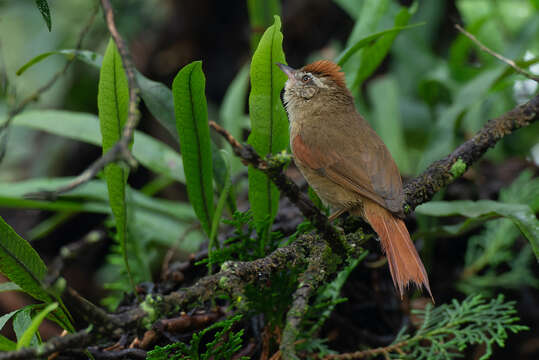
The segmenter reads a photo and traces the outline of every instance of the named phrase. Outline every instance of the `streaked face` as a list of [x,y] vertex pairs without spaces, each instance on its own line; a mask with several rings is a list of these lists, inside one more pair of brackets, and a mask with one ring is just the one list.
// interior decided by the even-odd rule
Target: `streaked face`
[[322,88],[327,88],[327,85],[322,82],[318,77],[309,72],[302,71],[301,69],[297,70],[282,64],[278,64],[282,71],[287,75],[288,79],[285,84],[284,91],[285,89],[284,97],[285,103],[288,103],[293,97],[300,98],[304,100],[309,100]]

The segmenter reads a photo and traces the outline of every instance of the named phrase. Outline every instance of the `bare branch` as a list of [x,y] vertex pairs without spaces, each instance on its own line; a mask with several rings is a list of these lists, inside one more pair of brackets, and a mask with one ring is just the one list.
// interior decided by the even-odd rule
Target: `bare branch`
[[539,82],[539,77],[523,69],[517,65],[514,61],[503,56],[497,53],[486,46],[482,43],[473,35],[467,31],[458,24],[455,24],[455,28],[472,41],[482,50],[493,56],[511,67],[517,72],[521,74],[534,81]]
[[0,360],[36,359],[67,349],[82,348],[90,344],[94,341],[94,336],[85,330],[59,337],[55,337],[38,347],[31,347],[9,352],[0,353]]

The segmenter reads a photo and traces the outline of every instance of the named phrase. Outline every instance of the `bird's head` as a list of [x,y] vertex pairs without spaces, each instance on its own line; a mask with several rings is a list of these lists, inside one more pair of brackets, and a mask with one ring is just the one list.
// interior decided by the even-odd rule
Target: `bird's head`
[[326,104],[333,101],[344,102],[348,102],[352,101],[350,93],[346,87],[344,74],[338,65],[328,60],[320,60],[296,70],[284,64],[276,64],[288,77],[284,89],[283,100],[287,110],[297,107],[312,106],[316,103],[321,104]]

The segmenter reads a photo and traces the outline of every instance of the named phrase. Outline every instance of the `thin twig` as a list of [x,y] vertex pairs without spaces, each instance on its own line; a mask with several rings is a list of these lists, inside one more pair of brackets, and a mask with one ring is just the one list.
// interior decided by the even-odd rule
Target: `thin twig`
[[142,359],[140,360],[146,359],[146,355],[147,355],[145,350],[135,348],[123,349],[112,351],[107,351],[101,350],[95,347],[92,347],[88,349],[92,355],[99,359],[105,360],[126,359],[136,360],[137,359]]
[[472,41],[482,50],[493,56],[503,62],[510,66],[517,72],[521,74],[534,81],[539,82],[539,77],[524,69],[520,67],[512,60],[505,57],[498,53],[497,53],[486,46],[481,42],[473,35],[467,31],[458,24],[455,24],[455,28]]
[[48,272],[44,280],[45,285],[49,285],[54,284],[62,272],[66,264],[75,260],[85,253],[90,249],[105,239],[105,233],[101,230],[92,230],[79,240],[62,247],[60,250],[59,254],[51,263],[48,267]]
[[[9,128],[14,118],[19,114],[31,103],[39,99],[40,96],[51,88],[68,70],[76,57],[68,59],[63,68],[53,75],[50,80],[30,95],[24,99],[8,113],[7,119],[4,123],[0,125],[0,162],[2,161],[6,153],[8,134]],[[85,38],[94,21],[99,8],[96,4],[87,23],[81,31],[76,46],[76,52],[82,48],[83,41]]]
[[328,355],[323,358],[325,360],[346,360],[359,359],[373,356],[383,354],[387,358],[391,352],[398,352],[402,354],[401,348],[407,345],[411,340],[406,340],[401,342],[383,347],[382,347],[349,353],[337,354]]
[[68,349],[83,348],[94,341],[94,335],[86,330],[83,330],[75,333],[60,337],[56,337],[39,346],[26,348],[20,350],[0,353],[0,360],[36,359],[64,350]]

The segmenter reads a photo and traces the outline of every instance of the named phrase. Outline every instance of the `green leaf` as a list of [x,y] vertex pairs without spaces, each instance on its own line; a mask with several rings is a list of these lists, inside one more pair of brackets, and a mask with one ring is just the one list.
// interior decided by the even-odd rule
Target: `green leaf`
[[58,228],[63,224],[73,218],[77,213],[69,211],[62,211],[54,214],[41,222],[28,231],[27,237],[29,241],[33,241],[44,237],[50,234]]
[[[9,291],[22,291],[22,290],[16,283],[12,282],[3,282],[5,283],[0,283],[0,292]],[[0,325],[0,329],[1,331],[1,327]]]
[[[219,248],[219,244],[218,241],[214,241],[217,239],[217,233],[221,219],[221,216],[232,186],[230,175],[230,166],[224,158],[222,158],[223,160],[226,172],[224,176],[224,182],[221,193],[219,197],[214,216],[211,229],[210,238],[210,243],[209,250],[211,251],[215,248]],[[211,264],[208,265],[211,267]]]
[[51,17],[50,10],[48,5],[47,0],[35,0],[36,4],[36,5],[42,16],[45,21],[46,25],[50,33],[52,24],[51,23]]
[[[101,180],[92,180],[68,193],[61,195],[58,200],[54,202],[46,201],[37,201],[21,199],[26,193],[34,193],[40,191],[51,191],[65,185],[74,179],[71,177],[60,178],[34,179],[12,183],[0,183],[0,206],[5,207],[16,207],[23,204],[25,208],[35,208],[49,210],[73,210],[94,212],[101,213],[111,213],[111,209],[107,206],[103,206],[108,200],[107,187],[105,182]],[[160,216],[167,216],[182,222],[190,222],[196,219],[191,206],[184,203],[162,199],[153,198],[145,195],[140,192],[127,187],[129,203],[137,208],[154,213]],[[20,202],[15,201],[19,198]]]
[[0,336],[0,351],[11,351],[16,350],[16,343],[9,339],[1,335]]
[[[275,23],[265,31],[253,56],[250,70],[251,78],[251,90],[249,98],[249,107],[251,123],[251,133],[248,140],[258,154],[264,157],[269,154],[276,154],[287,148],[289,139],[287,117],[280,99],[280,92],[286,80],[286,75],[274,64],[279,63],[285,63],[285,57],[282,47],[283,36],[280,30],[281,24],[279,17],[275,15]],[[249,186],[249,200],[255,222],[264,222],[269,218],[272,222],[277,212],[279,203],[279,191],[266,175],[250,166],[248,170]]]
[[0,217],[0,239],[3,239],[0,243],[0,271],[16,284],[18,285],[28,294],[39,300],[47,302],[51,299],[50,295],[41,287],[41,281],[47,272],[47,268],[35,250],[22,238]]
[[[129,102],[129,93],[127,79],[122,64],[120,54],[111,38],[104,57],[100,74],[98,94],[98,105],[103,153],[108,152],[121,138],[123,128],[127,118]],[[104,170],[105,178],[107,183],[110,205],[115,219],[118,239],[122,249],[126,268],[133,287],[135,286],[129,267],[126,242],[128,241],[127,226],[127,210],[125,192],[128,174],[128,169],[121,164],[114,163],[107,165]]]
[[338,4],[341,8],[347,12],[349,16],[350,16],[354,19],[357,19],[361,13],[361,6],[363,5],[361,1],[353,0],[334,0],[334,2]]
[[[28,306],[18,311],[14,317],[13,322],[13,329],[15,333],[17,339],[17,343],[16,350],[20,349],[19,344],[23,336],[26,331],[30,326],[32,322],[31,313],[35,306]],[[34,333],[28,341],[30,345],[35,346],[39,345],[39,341],[35,333]]]
[[[387,16],[388,10],[390,4],[390,0],[381,0],[377,1],[365,1],[361,2],[361,10],[358,14],[359,16],[347,41],[346,47],[351,48],[356,43],[369,34],[375,33],[378,29],[382,19]],[[360,65],[361,55],[361,51],[352,54],[351,58],[344,64],[343,69],[346,75],[347,84],[351,84],[355,83],[355,78]]]
[[[167,200],[152,198],[128,187],[127,196],[134,221],[146,230],[149,239],[165,247],[178,246],[185,252],[195,252],[202,239],[197,232],[184,241],[177,245],[178,236],[191,227],[196,217],[190,204]],[[27,200],[20,198],[25,194],[40,191],[51,191],[70,182],[74,178],[58,178],[54,179],[35,179],[14,183],[0,183],[0,207],[21,208],[33,208],[49,210],[82,211],[111,214],[111,210],[108,204],[107,184],[101,180],[93,180],[74,190],[61,196],[56,202]]]
[[95,67],[100,68],[103,60],[102,56],[92,51],[86,50],[64,49],[63,50],[59,50],[47,52],[41,54],[33,58],[16,71],[16,75],[20,76],[29,68],[47,58],[52,55],[63,55],[69,60],[75,57],[75,58]]
[[177,128],[180,140],[180,147],[184,162],[184,169],[189,199],[197,215],[206,234],[210,234],[214,210],[213,199],[213,173],[211,148],[205,92],[205,80],[201,61],[196,61],[182,68],[174,79],[172,89],[173,93]]
[[416,212],[420,214],[439,217],[444,216],[459,215],[472,218],[496,215],[506,217],[512,220],[522,233],[529,241],[537,258],[539,259],[539,222],[534,213],[528,205],[520,204],[512,204],[504,203],[488,200],[472,201],[462,200],[460,201],[432,201],[421,205],[416,208]]
[[[92,114],[86,113],[81,113],[59,110],[41,110],[37,111],[26,111],[14,118],[13,123],[14,126],[22,126],[51,133],[60,136],[66,137],[99,146],[102,144],[102,137],[99,128],[98,117]],[[164,143],[140,131],[135,131],[135,141],[132,149],[132,153],[137,160],[148,169],[154,172],[184,183],[185,181],[182,158],[176,151]]]
[[392,75],[374,80],[368,89],[369,96],[373,105],[374,111],[373,115],[369,119],[374,129],[386,144],[399,168],[401,173],[407,174],[411,171],[405,139],[404,131],[400,115],[399,100],[399,91],[397,81]]
[[[53,296],[43,287],[41,283],[47,271],[47,268],[35,250],[22,238],[0,217],[0,272],[10,279],[14,283],[18,285],[23,291],[38,300],[45,302],[49,302],[53,301]],[[64,328],[72,331],[72,327],[64,309],[59,309],[55,313]]]
[[362,38],[353,45],[344,50],[337,58],[336,61],[340,66],[344,66],[353,55],[366,46],[371,44],[378,39],[383,36],[393,34],[397,34],[403,30],[415,28],[424,25],[424,23],[419,23],[406,26],[397,26],[392,28],[368,35]]
[[18,312],[22,310],[23,309],[17,309],[1,316],[0,317],[0,331],[1,331],[7,322]]
[[141,96],[145,104],[150,112],[158,121],[172,136],[176,140],[178,140],[178,135],[176,127],[174,112],[174,107],[172,91],[164,84],[147,78],[138,72],[137,73],[137,81],[141,91]]
[[28,347],[31,343],[40,325],[47,315],[53,311],[58,308],[59,304],[55,302],[50,304],[44,309],[37,314],[26,329],[20,338],[18,338],[17,347],[16,349],[18,350],[25,347]]
[[[243,143],[243,130],[248,127],[248,119],[245,115],[245,106],[247,93],[249,84],[248,80],[249,76],[249,68],[246,64],[238,73],[228,88],[226,92],[220,109],[219,116],[223,127],[235,138],[239,141]],[[243,165],[238,157],[234,156],[230,158],[231,174],[234,175],[243,168]],[[233,153],[230,145],[226,142],[225,147],[231,153]]]
[[257,47],[261,38],[261,31],[271,25],[274,16],[281,14],[280,0],[247,0],[247,5],[251,28],[251,49],[254,51]]
[[[223,192],[227,182],[231,182],[231,168],[230,163],[232,159],[237,159],[237,157],[233,156],[223,149],[219,150],[216,145],[212,143],[212,151],[213,171],[216,188],[215,190],[220,193]],[[232,215],[237,210],[236,199],[236,193],[232,184],[225,201]]]
[[433,162],[450,153],[455,145],[455,131],[458,118],[470,107],[485,97],[487,93],[502,75],[505,69],[503,66],[499,66],[491,70],[486,70],[458,90],[454,103],[448,108],[443,108],[443,111],[430,131],[427,149],[423,153],[418,165],[416,172],[422,171]]
[[[178,136],[175,123],[173,99],[171,90],[164,84],[149,79],[136,70],[135,71],[137,81],[141,91],[140,94],[145,104],[156,119],[169,133],[173,138],[177,140]],[[89,65],[99,69],[102,65],[103,57],[99,54],[92,51],[86,50],[64,49],[55,51],[47,52],[39,55],[32,59],[24,65],[17,71],[17,75],[20,75],[30,67],[52,55],[58,54],[63,55],[69,59],[75,57]]]
[[[373,43],[365,48],[361,54],[361,62],[352,83],[351,88],[361,87],[361,84],[376,70],[388,53],[394,41],[400,30],[389,33],[378,39]],[[407,25],[410,18],[415,10],[416,6],[411,6],[413,7],[401,9],[395,18],[394,22],[395,28]]]

